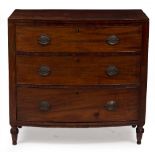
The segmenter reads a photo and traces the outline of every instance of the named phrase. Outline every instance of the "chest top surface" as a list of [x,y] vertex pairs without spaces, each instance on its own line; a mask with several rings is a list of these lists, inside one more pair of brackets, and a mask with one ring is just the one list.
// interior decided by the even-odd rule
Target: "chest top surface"
[[104,21],[134,21],[142,22],[148,20],[148,18],[144,13],[142,10],[15,10],[9,18],[9,20],[16,20],[20,21],[24,20],[31,21],[39,20],[56,21]]

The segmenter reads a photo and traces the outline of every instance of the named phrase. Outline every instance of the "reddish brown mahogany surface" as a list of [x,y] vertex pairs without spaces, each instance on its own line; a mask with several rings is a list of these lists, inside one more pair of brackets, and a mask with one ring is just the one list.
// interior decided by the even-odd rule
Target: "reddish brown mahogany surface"
[[[45,89],[31,88],[17,88],[17,121],[45,121],[58,122],[87,122],[118,121],[130,121],[138,119],[138,89],[104,89],[96,88],[92,89],[86,88],[70,88],[66,89],[61,88],[49,89],[43,88]],[[107,102],[113,100],[117,101],[117,108],[113,111],[108,110],[104,107]],[[49,111],[43,111],[39,109],[39,105],[43,101],[47,101],[50,105]]]
[[[42,51],[49,52],[101,52],[105,52],[103,51],[110,52],[119,51],[123,52],[128,51],[140,51],[141,45],[141,26],[100,26],[88,25],[90,26],[73,25],[68,26],[34,26],[36,27],[30,26],[32,27],[26,26],[17,26],[16,29],[16,36],[17,34],[16,41],[17,42],[16,47],[17,51],[38,52],[44,52]],[[116,46],[111,46],[106,43],[106,39],[113,34],[117,35],[119,37],[120,41]],[[51,38],[51,42],[47,46],[43,46],[38,43],[38,39],[40,35],[45,34]]]
[[[48,56],[41,57],[43,56],[16,56],[16,80],[18,84],[46,84],[51,85],[49,84],[56,85],[99,85],[103,84],[107,85],[116,84],[139,84],[140,64],[140,57],[136,55],[137,56],[104,56],[106,57],[100,56]],[[107,74],[107,68],[111,65],[115,65],[118,69],[118,74],[110,77]],[[50,74],[44,77],[39,74],[39,70],[42,65],[48,66],[51,70]]]
[[23,126],[60,127],[89,127],[116,126],[131,125],[136,128],[137,138],[137,142],[139,145],[144,131],[143,127],[145,123],[146,99],[147,73],[148,34],[149,32],[149,20],[142,10],[15,10],[13,14],[9,17],[9,68],[10,90],[10,121],[13,144],[17,144],[18,128]]

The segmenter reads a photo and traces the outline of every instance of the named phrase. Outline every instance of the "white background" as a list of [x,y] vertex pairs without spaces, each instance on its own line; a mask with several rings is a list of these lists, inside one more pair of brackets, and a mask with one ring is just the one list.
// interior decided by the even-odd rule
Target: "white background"
[[[27,153],[46,154],[51,154],[55,155],[60,154],[65,155],[88,154],[92,155],[97,154],[117,154],[121,155],[126,154],[142,154],[155,154],[154,148],[155,134],[155,65],[155,4],[153,4],[153,0],[1,0],[0,3],[0,151],[1,155],[5,153],[6,154],[14,153],[17,154],[23,154],[27,155]],[[136,134],[135,129],[129,127],[107,128],[85,129],[72,129],[32,128],[28,128],[24,127],[20,129],[17,146],[12,146],[11,141],[10,129],[9,122],[9,115],[8,90],[8,61],[7,28],[7,20],[8,16],[12,13],[14,9],[142,9],[149,16],[150,20],[150,31],[149,54],[148,84],[147,107],[147,115],[146,119],[145,132],[142,141],[142,145],[136,145]]]

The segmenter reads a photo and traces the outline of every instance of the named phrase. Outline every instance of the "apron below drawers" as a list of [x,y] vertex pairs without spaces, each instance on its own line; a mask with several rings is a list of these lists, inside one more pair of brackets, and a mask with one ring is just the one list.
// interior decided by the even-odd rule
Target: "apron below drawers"
[[25,122],[73,122],[105,122],[110,121],[108,122],[119,121],[133,121],[138,119],[138,89],[132,88],[125,89],[121,88],[112,88],[114,89],[109,88],[103,89],[105,88],[88,88],[84,87],[78,88],[29,88],[17,87],[17,120]]

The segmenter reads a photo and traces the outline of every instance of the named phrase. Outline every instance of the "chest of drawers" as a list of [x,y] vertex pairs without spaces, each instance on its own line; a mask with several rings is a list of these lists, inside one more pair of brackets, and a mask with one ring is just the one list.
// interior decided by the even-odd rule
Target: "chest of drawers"
[[9,18],[9,68],[10,90],[10,121],[13,144],[17,144],[18,128],[24,126],[57,127],[93,127],[116,126],[124,126],[126,125],[136,127],[137,139],[137,143],[140,144],[143,132],[144,132],[146,101],[147,69],[148,34],[149,20],[142,10],[15,10]]

